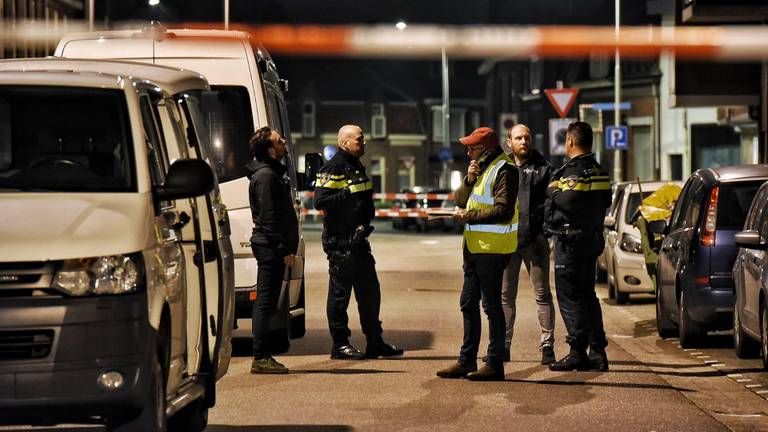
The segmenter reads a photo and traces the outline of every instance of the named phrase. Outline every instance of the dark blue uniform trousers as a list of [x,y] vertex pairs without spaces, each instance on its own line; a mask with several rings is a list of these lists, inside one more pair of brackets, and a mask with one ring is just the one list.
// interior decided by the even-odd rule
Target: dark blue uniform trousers
[[503,357],[505,346],[505,334],[506,328],[504,314],[501,303],[501,293],[503,274],[511,256],[510,254],[473,254],[464,260],[463,268],[464,272],[464,282],[460,298],[460,308],[463,314],[464,334],[459,360],[465,363],[476,363],[481,335],[482,322],[479,307],[481,301],[489,322],[489,331],[488,362],[489,366],[499,369],[503,369]]
[[555,277],[557,298],[560,311],[567,330],[566,342],[571,346],[571,351],[583,353],[589,344],[598,348],[604,348],[607,344],[603,323],[601,307],[595,291],[595,267],[597,258],[591,251],[595,246],[587,243],[582,247],[572,245],[558,237],[555,248]]
[[348,326],[348,317],[347,310],[353,289],[358,308],[362,330],[369,342],[377,343],[382,341],[382,327],[379,318],[381,298],[380,285],[376,272],[374,259],[371,253],[370,246],[367,240],[357,244],[346,245],[341,247],[323,244],[329,261],[329,289],[327,301],[327,316],[334,347],[339,347],[349,344],[350,330]]

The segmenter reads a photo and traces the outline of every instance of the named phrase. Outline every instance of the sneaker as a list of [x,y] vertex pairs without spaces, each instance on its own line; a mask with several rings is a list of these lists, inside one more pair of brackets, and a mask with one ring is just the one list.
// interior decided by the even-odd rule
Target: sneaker
[[260,359],[254,359],[251,366],[250,373],[253,374],[287,374],[289,371],[287,367],[280,363],[270,356],[266,358]]
[[505,377],[503,366],[499,368],[492,367],[486,364],[476,371],[467,374],[466,377],[468,380],[475,381],[504,381]]
[[608,371],[608,360],[607,355],[604,349],[600,348],[590,347],[588,358],[590,362],[591,366],[591,370],[599,371],[604,372]]
[[544,365],[549,365],[555,362],[556,360],[554,350],[552,346],[544,346],[542,349],[542,353],[541,364]]
[[586,354],[587,353],[576,353],[572,352],[560,360],[552,363],[548,366],[551,371],[586,371],[591,370],[592,366]]
[[451,379],[462,378],[466,377],[468,374],[477,370],[477,365],[473,363],[474,364],[465,363],[458,361],[453,365],[445,369],[439,371],[435,374],[441,378],[447,378]]

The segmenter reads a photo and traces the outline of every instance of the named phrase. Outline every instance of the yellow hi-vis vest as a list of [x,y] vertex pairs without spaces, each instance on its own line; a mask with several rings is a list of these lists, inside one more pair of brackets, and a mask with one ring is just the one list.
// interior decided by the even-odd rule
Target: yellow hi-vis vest
[[[466,224],[464,231],[464,241],[470,253],[483,253],[508,254],[517,251],[517,236],[519,212],[517,200],[515,200],[515,210],[514,215],[510,220],[495,224]],[[467,211],[475,210],[490,209],[494,204],[493,188],[499,170],[507,163],[513,164],[512,160],[503,151],[481,174],[476,181],[466,207]]]

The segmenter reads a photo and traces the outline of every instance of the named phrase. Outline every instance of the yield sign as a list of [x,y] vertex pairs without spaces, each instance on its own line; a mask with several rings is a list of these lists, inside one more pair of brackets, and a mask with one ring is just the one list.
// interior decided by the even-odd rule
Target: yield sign
[[576,99],[579,89],[577,88],[572,88],[568,89],[546,89],[544,90],[547,97],[561,118],[565,118],[567,115]]

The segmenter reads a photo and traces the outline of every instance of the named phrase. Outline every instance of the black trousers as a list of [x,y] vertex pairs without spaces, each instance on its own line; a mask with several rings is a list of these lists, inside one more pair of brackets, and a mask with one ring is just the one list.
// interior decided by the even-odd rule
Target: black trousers
[[348,324],[348,316],[347,311],[353,289],[358,308],[362,330],[369,342],[381,342],[382,327],[379,318],[381,298],[380,286],[375,267],[375,263],[368,241],[364,240],[357,244],[337,245],[324,242],[323,246],[329,261],[329,288],[327,302],[327,316],[334,347],[339,347],[349,344],[349,338],[351,334]]
[[593,250],[595,246],[587,243],[581,246],[570,244],[558,237],[555,249],[555,271],[556,293],[561,314],[567,330],[566,342],[571,346],[571,351],[584,353],[588,345],[603,349],[607,344],[603,323],[601,307],[595,292],[595,268],[597,256]]
[[503,369],[503,357],[505,346],[505,335],[506,327],[504,314],[501,302],[501,294],[503,275],[511,256],[507,254],[473,254],[465,258],[463,266],[464,276],[464,282],[460,298],[460,308],[463,316],[464,334],[459,360],[465,363],[476,363],[481,336],[482,324],[479,307],[481,301],[489,323],[488,365],[497,369]]
[[259,359],[270,357],[273,353],[270,344],[270,317],[275,312],[281,289],[285,268],[284,257],[278,257],[273,249],[267,247],[252,245],[252,250],[258,263],[257,286],[257,298],[253,305],[252,314],[253,349],[254,358]]

